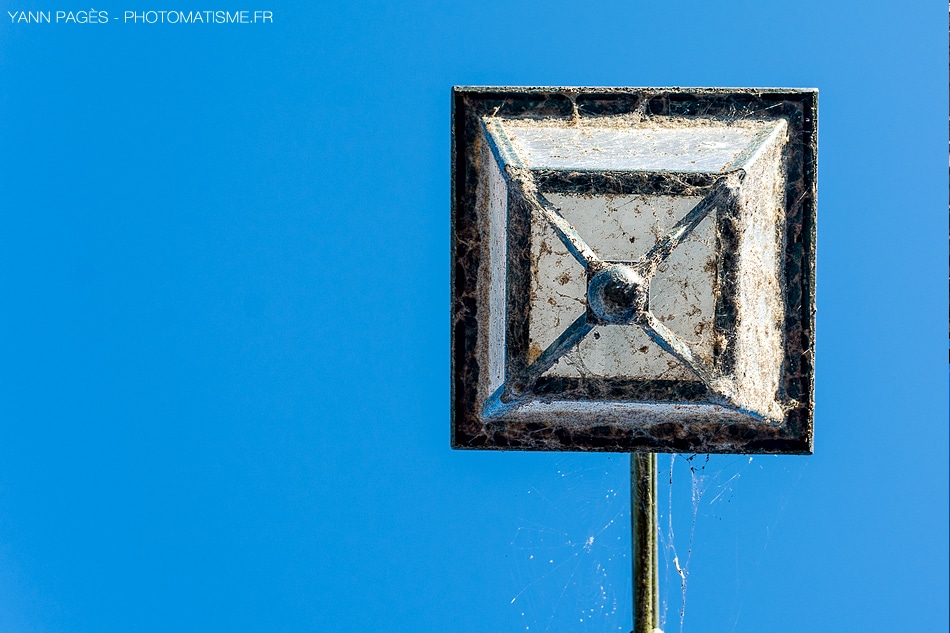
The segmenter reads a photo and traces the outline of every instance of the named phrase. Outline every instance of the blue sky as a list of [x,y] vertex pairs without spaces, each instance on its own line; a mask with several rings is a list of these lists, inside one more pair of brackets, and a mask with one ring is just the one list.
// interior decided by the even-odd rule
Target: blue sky
[[[946,631],[948,627],[948,454],[946,352],[947,172],[947,12],[939,2],[528,3],[313,3],[282,1],[230,9],[270,9],[273,25],[11,24],[5,11],[88,8],[3,0],[0,22],[0,279],[4,298],[0,334],[0,630],[17,632],[238,631],[620,631],[630,619],[625,456],[464,452],[449,450],[449,98],[451,85],[794,86],[820,88],[818,319],[815,456],[661,458],[661,535],[673,534],[678,562],[690,561],[684,613],[680,575],[663,567],[666,631]],[[94,7],[118,17],[126,10],[205,9],[133,2]]]

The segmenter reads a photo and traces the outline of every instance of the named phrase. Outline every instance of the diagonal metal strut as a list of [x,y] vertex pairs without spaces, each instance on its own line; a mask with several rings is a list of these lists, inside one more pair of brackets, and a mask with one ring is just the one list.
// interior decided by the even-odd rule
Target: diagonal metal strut
[[682,243],[713,209],[728,202],[730,197],[734,197],[738,182],[744,178],[745,171],[738,170],[720,178],[713,184],[711,192],[688,213],[682,218],[645,254],[637,261],[637,266],[645,277],[649,278],[655,273],[657,266],[668,258],[677,246]]

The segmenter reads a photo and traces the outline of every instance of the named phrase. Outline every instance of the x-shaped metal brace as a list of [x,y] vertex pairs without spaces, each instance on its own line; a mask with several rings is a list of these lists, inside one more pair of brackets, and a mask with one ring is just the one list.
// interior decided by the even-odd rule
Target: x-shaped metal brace
[[664,325],[649,309],[649,285],[658,268],[707,216],[717,207],[725,208],[733,205],[746,171],[739,169],[719,176],[711,186],[708,194],[655,243],[649,251],[635,261],[602,261],[559,210],[539,192],[530,169],[509,164],[504,168],[509,183],[520,195],[532,212],[548,222],[568,251],[587,272],[587,310],[564,330],[538,357],[518,380],[506,382],[500,395],[502,402],[510,402],[533,388],[538,379],[563,356],[572,349],[597,325],[635,325],[641,327],[656,344],[682,362],[712,391],[717,392],[718,373],[704,362],[690,344]]

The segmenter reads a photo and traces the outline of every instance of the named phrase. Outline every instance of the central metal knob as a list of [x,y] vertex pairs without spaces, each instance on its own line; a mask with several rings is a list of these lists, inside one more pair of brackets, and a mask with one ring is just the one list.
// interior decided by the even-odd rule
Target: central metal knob
[[645,312],[648,306],[648,292],[646,280],[631,267],[621,264],[611,264],[592,276],[588,284],[588,305],[596,317],[608,323],[620,324],[634,322],[638,314]]

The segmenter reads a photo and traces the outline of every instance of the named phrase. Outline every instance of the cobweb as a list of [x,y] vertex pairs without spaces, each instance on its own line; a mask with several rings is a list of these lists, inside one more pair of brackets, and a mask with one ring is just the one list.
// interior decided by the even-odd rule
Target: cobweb
[[629,458],[625,455],[584,455],[567,454],[558,457],[551,473],[521,495],[520,524],[511,540],[513,569],[511,605],[525,631],[547,633],[568,631],[629,633],[631,620],[630,577]]
[[[757,598],[756,587],[766,570],[762,568],[772,536],[780,522],[787,492],[802,478],[805,461],[797,457],[698,455],[659,455],[658,460],[658,499],[660,606],[661,628],[665,633],[719,631],[761,630],[763,623],[743,622],[744,605]],[[510,543],[513,558],[510,606],[524,631],[547,633],[564,631],[630,633],[632,620],[629,494],[629,455],[564,454],[555,460],[550,471],[521,494],[520,519]]]
[[[701,631],[742,631],[744,607],[752,597],[763,598],[756,593],[769,566],[763,566],[771,540],[781,521],[788,493],[802,478],[806,463],[801,457],[754,455],[661,455],[658,459],[658,519],[661,629],[666,633]],[[762,631],[764,623],[749,623],[749,630]]]

